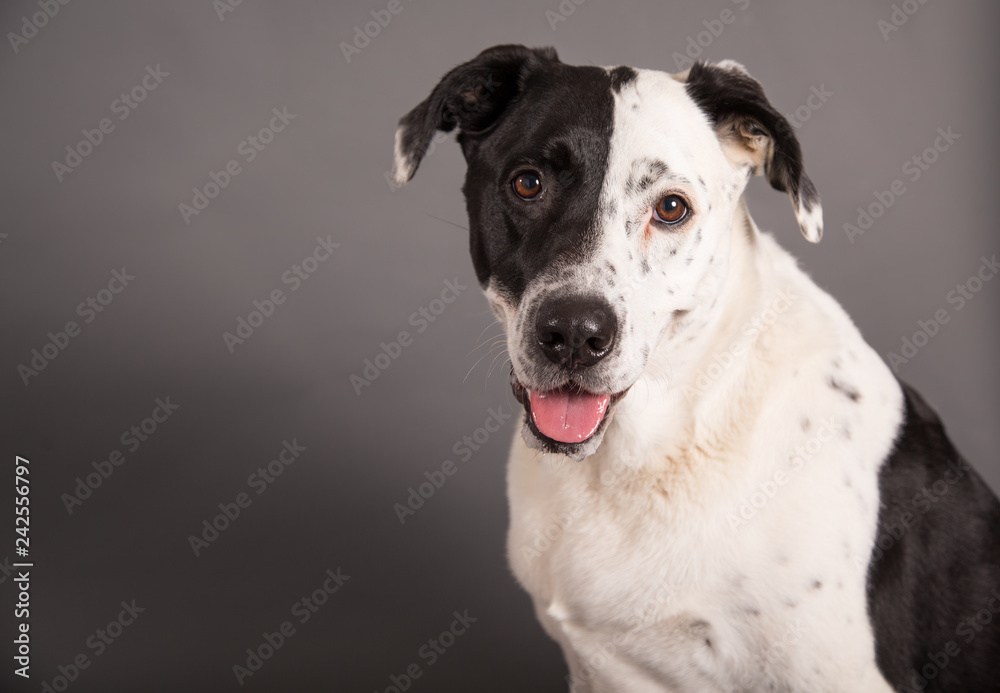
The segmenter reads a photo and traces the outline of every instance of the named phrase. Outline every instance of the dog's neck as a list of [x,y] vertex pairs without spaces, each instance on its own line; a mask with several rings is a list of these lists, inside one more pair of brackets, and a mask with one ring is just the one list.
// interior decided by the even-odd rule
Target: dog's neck
[[[730,230],[731,242],[728,266],[717,291],[718,300],[692,310],[673,334],[665,335],[652,354],[644,374],[618,406],[602,447],[605,459],[609,452],[617,464],[653,469],[697,449],[706,454],[735,444],[734,438],[751,423],[756,400],[762,396],[761,365],[767,363],[767,352],[777,337],[781,314],[789,307],[782,297],[782,266],[795,263],[769,238],[760,234],[742,199],[737,205]],[[779,320],[770,324],[765,321],[773,317]]]

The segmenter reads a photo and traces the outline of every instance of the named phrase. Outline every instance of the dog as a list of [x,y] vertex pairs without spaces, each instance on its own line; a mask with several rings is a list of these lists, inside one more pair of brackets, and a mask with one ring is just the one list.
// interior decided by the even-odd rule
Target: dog
[[735,62],[699,63],[682,73],[562,64],[554,50],[502,44],[447,72],[428,97],[398,121],[392,175],[397,186],[411,180],[435,133],[455,131],[468,166],[464,189],[475,274],[506,334],[513,392],[526,413],[508,462],[509,560],[517,580],[530,593],[539,622],[564,651],[572,691],[820,692],[1000,691],[1000,624],[1000,561],[1000,502],[950,443],[936,414],[913,388],[899,382],[845,314],[749,216],[743,190],[755,174],[788,195],[804,238],[817,243],[823,234],[821,205],[792,129],[743,66]]

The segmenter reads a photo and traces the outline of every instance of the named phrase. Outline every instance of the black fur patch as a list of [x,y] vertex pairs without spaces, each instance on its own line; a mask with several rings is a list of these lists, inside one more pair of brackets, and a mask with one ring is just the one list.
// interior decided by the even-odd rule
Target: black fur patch
[[[876,544],[868,572],[868,611],[876,636],[877,663],[884,675],[897,691],[921,690],[926,693],[995,690],[1000,678],[1000,614],[993,613],[990,625],[968,621],[991,603],[1000,610],[1000,503],[980,477],[961,457],[949,441],[937,416],[916,391],[903,384],[906,403],[905,421],[893,452],[879,472],[880,506]],[[942,651],[948,658],[946,667],[939,664]]]
[[634,68],[626,66],[620,66],[610,70],[611,82],[611,88],[615,93],[619,93],[623,87],[635,81],[638,75],[637,71]]
[[[596,243],[595,221],[600,217],[599,198],[608,162],[613,121],[614,90],[637,77],[632,68],[571,67],[560,62],[552,49],[531,50],[521,46],[497,46],[449,72],[428,98],[402,120],[404,152],[418,162],[435,131],[459,127],[459,140],[468,165],[464,188],[469,219],[471,253],[478,280],[483,287],[492,280],[497,290],[516,303],[536,274],[558,267],[560,263],[578,263],[588,257]],[[543,188],[535,199],[523,200],[513,192],[512,181],[523,171],[538,172]]]

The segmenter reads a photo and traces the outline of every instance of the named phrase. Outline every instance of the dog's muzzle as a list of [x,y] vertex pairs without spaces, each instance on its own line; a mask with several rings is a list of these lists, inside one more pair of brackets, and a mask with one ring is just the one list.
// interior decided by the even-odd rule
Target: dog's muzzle
[[592,379],[590,370],[612,352],[616,343],[618,323],[613,309],[601,298],[572,296],[545,299],[538,308],[535,321],[535,342],[541,355],[557,368],[547,367],[556,386],[538,389],[523,385],[512,370],[511,383],[513,393],[526,409],[526,425],[543,449],[581,458],[596,449],[600,436],[591,445],[587,445],[603,427],[607,420],[610,408],[624,393],[599,392],[587,386]]

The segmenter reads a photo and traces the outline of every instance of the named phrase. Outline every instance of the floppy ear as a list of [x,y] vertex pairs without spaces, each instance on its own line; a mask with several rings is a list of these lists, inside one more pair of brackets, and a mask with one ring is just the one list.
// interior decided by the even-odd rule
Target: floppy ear
[[511,99],[520,91],[528,74],[543,63],[559,61],[553,48],[530,49],[520,45],[499,45],[485,50],[472,60],[455,68],[445,75],[429,96],[411,111],[400,119],[395,138],[395,153],[392,174],[395,184],[400,187],[412,178],[436,131],[451,132],[457,125],[463,133],[474,134],[487,129],[495,122]]
[[822,235],[822,212],[819,196],[812,182],[804,171],[800,146],[788,121],[771,106],[759,82],[752,78],[742,65],[733,61],[724,61],[717,64],[695,63],[686,75],[677,75],[678,79],[685,82],[688,94],[712,120],[728,157],[739,162],[751,165],[755,174],[764,173],[772,187],[789,193],[800,229],[807,240],[817,243]]

